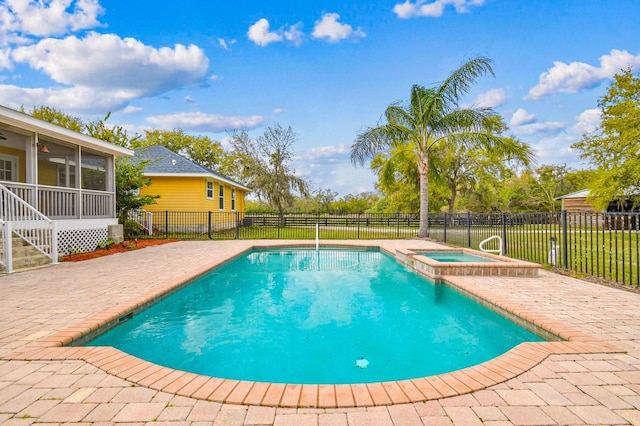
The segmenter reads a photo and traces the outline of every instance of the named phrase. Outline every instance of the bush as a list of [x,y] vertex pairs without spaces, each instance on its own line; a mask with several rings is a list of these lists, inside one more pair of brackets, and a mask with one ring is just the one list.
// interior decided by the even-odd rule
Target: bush
[[123,226],[124,230],[124,239],[137,239],[140,235],[144,233],[144,230],[141,224],[134,220],[126,220]]

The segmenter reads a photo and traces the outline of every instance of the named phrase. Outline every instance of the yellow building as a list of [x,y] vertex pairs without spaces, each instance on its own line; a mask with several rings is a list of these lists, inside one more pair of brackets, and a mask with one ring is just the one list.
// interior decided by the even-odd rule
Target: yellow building
[[145,206],[145,210],[153,213],[154,227],[160,230],[171,228],[171,232],[193,232],[212,223],[214,230],[234,228],[242,217],[245,205],[245,196],[249,188],[223,175],[202,166],[160,145],[156,145],[135,150],[134,161],[147,161],[143,173],[152,183],[141,190],[141,195],[160,195],[155,204]]

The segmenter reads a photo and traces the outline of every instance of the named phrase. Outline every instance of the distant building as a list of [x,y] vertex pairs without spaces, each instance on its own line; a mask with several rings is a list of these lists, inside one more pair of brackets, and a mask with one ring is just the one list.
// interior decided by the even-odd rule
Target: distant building
[[[237,226],[236,213],[243,213],[245,208],[245,196],[251,189],[215,171],[198,164],[160,145],[136,149],[133,162],[148,161],[144,168],[144,176],[151,180],[151,185],[141,189],[141,195],[160,195],[155,204],[148,205],[143,209],[154,214],[154,228],[158,225],[162,219],[158,212],[195,212],[210,213],[214,229],[228,229]],[[197,218],[193,216],[176,214],[170,221],[176,232],[192,232],[207,225],[208,219]]]
[[594,212],[595,210],[592,204],[588,200],[589,194],[589,190],[586,189],[574,192],[556,198],[556,200],[561,200],[562,204],[561,209],[570,212]]

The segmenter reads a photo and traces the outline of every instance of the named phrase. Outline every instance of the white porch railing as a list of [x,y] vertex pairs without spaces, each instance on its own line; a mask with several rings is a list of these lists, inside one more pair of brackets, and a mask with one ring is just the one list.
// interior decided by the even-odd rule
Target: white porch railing
[[0,183],[6,187],[13,193],[37,209],[46,216],[52,219],[106,218],[114,218],[115,193],[110,192],[51,186],[27,184],[4,181]]
[[146,232],[149,236],[153,234],[153,213],[142,209],[132,210],[128,212],[128,219],[132,220],[139,224]]
[[54,222],[4,186],[0,184],[0,215],[4,253],[3,265],[8,273],[13,271],[12,253],[12,240],[14,234],[18,236],[51,259],[53,263],[57,263],[58,251],[57,230]]

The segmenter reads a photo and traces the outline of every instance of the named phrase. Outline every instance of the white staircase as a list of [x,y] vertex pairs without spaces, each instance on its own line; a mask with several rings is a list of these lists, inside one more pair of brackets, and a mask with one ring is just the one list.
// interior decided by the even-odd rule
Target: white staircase
[[44,215],[4,186],[0,184],[0,235],[1,239],[0,254],[0,268],[9,273],[19,269],[23,269],[37,266],[47,263],[57,263],[58,251],[58,239],[56,225],[53,221]]

